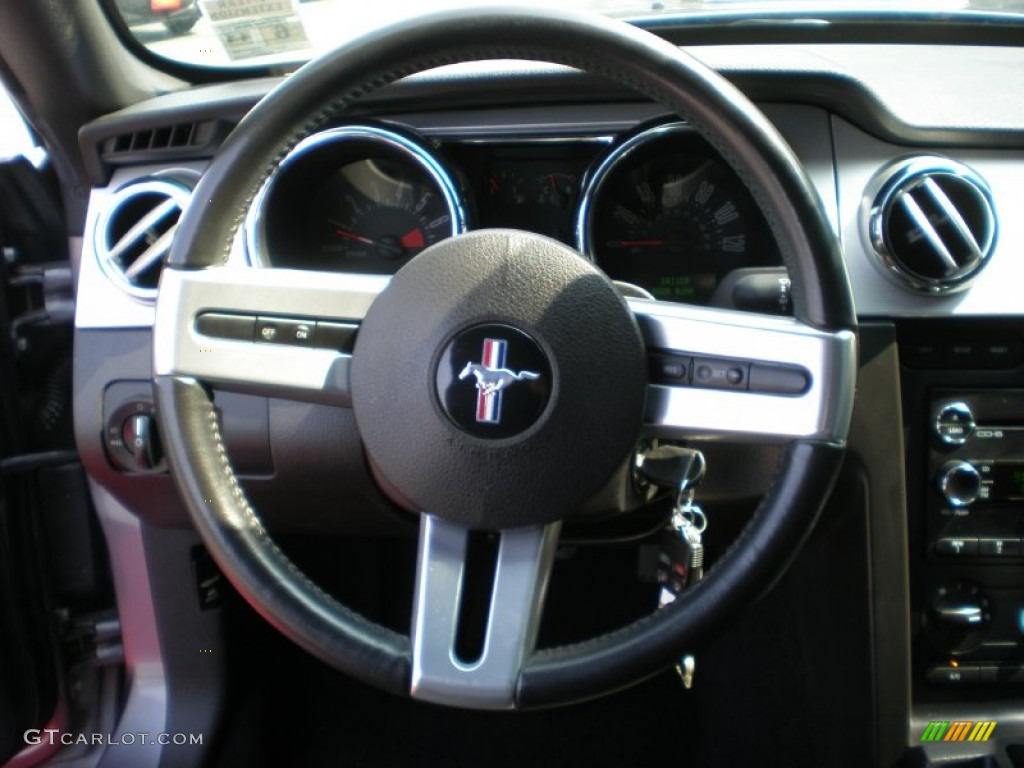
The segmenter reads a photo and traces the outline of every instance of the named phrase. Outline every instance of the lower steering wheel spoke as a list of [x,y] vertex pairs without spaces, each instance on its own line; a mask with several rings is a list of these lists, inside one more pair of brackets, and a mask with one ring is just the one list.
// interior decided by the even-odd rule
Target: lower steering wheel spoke
[[645,431],[652,435],[677,438],[727,436],[731,438],[774,440],[807,439],[840,444],[849,427],[853,392],[836,384],[851,379],[856,369],[856,339],[851,331],[826,332],[792,318],[632,299],[628,300],[642,332],[648,352],[650,378],[645,415]]
[[466,569],[470,535],[468,529],[438,517],[424,514],[421,519],[412,634],[413,669],[410,695],[423,701],[482,709],[514,709],[519,674],[534,647],[561,523],[501,531],[489,586],[490,599],[481,648],[476,659],[461,659],[458,640],[462,618],[467,614],[467,596],[477,584],[468,583],[468,578],[484,578]]
[[346,406],[351,405],[349,371],[356,332],[371,303],[388,283],[388,277],[227,266],[195,270],[166,269],[163,274],[154,341],[155,375],[188,377],[229,390]]

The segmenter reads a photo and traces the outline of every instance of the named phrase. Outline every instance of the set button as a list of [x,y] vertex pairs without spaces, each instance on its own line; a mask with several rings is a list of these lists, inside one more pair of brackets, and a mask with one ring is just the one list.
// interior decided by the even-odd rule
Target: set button
[[649,354],[649,374],[652,382],[669,386],[691,386],[699,388],[747,391],[766,394],[796,396],[804,393],[810,385],[810,374],[801,367],[769,364],[740,360],[699,357],[662,353]]

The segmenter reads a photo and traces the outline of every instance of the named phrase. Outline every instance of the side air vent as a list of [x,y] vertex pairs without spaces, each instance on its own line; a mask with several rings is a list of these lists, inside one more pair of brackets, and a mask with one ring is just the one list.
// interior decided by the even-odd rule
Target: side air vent
[[188,157],[200,154],[212,154],[230,129],[229,123],[217,120],[205,120],[142,128],[106,136],[99,143],[100,155],[106,162],[116,162],[159,153],[163,155]]
[[868,206],[866,224],[870,246],[883,272],[903,286],[922,293],[942,295],[965,289],[987,262],[996,241],[997,225],[991,193],[985,181],[976,173],[965,165],[941,157],[916,157],[900,161],[884,170],[872,183],[866,199]]
[[113,137],[109,140],[108,151],[117,152],[129,152],[189,147],[199,143],[198,136],[198,123],[184,123],[175,125],[131,132]]
[[106,275],[126,292],[140,299],[153,300],[164,261],[169,251],[182,212],[190,197],[195,178],[189,171],[176,176],[152,177],[125,185],[112,194],[97,221],[95,232],[95,248],[99,263]]

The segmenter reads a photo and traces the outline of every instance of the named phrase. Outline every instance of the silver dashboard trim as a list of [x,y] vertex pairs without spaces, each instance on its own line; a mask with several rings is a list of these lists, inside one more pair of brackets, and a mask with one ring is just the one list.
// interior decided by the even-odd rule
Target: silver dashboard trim
[[596,261],[592,239],[592,221],[597,197],[610,174],[623,162],[646,144],[672,135],[695,135],[694,131],[684,123],[678,121],[652,127],[632,137],[609,152],[586,176],[583,182],[581,195],[577,210],[575,233],[577,249],[589,260]]
[[675,438],[700,437],[725,437],[754,440],[813,439],[841,445],[845,442],[852,416],[857,360],[856,336],[850,331],[827,333],[790,318],[632,299],[626,299],[635,315],[648,348],[690,355],[803,368],[811,376],[808,388],[797,396],[683,386],[649,385],[645,418],[645,431],[651,435]]
[[[853,288],[858,316],[862,318],[879,317],[895,318],[904,317],[1015,316],[1021,315],[1020,285],[1024,284],[1024,261],[1018,257],[1024,250],[1024,216],[1004,215],[1000,217],[998,238],[985,267],[965,290],[953,293],[927,295],[912,291],[886,276],[876,261],[864,226],[864,207],[873,200],[871,183],[881,169],[907,156],[907,148],[879,140],[839,117],[833,117],[840,225],[845,260]],[[973,169],[987,181],[997,211],[1004,213],[1023,209],[1024,150],[939,147],[931,147],[928,153],[950,158]]]
[[[149,574],[141,523],[132,511],[126,508],[95,480],[89,479],[90,490],[109,551],[128,676],[126,698],[114,735],[117,739],[121,734],[160,733],[166,729],[170,713],[170,691],[154,605],[153,587]],[[99,763],[105,768],[156,768],[164,756],[164,748],[154,739],[137,742],[129,749],[105,750]]]
[[235,391],[287,396],[303,400],[350,405],[349,374],[350,355],[334,350],[214,338],[197,333],[195,319],[204,311],[346,322],[361,320],[375,298],[390,281],[387,276],[367,276],[282,269],[265,270],[239,266],[225,266],[199,270],[166,269],[162,278],[154,328],[154,375],[159,376],[187,376]]
[[413,661],[410,695],[415,699],[436,703],[482,709],[506,710],[514,708],[516,687],[522,665],[533,650],[561,523],[502,531],[495,570],[483,652],[479,660],[467,664],[456,657],[455,642],[462,595],[468,530],[428,514],[421,515],[419,549],[411,634]]
[[[986,265],[996,242],[998,227],[992,193],[983,177],[970,167],[945,157],[930,155],[918,155],[901,159],[883,168],[871,181],[865,191],[862,212],[865,242],[882,274],[902,287],[927,295],[955,293],[967,289]],[[944,270],[942,278],[934,278],[914,272],[901,263],[888,241],[886,224],[891,211],[901,205],[927,242]],[[936,176],[952,177],[968,185],[974,192],[983,209],[985,239],[979,243],[960,213],[935,180]],[[930,198],[952,225],[961,246],[966,246],[972,256],[964,264],[958,263],[951,252],[950,247],[916,198],[917,188]]]

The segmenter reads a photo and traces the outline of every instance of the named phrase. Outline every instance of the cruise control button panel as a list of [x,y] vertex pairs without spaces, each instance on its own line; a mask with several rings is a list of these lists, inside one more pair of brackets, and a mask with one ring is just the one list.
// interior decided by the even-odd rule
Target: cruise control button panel
[[324,349],[333,349],[343,352],[351,352],[358,329],[358,324],[305,318],[292,318],[272,316],[257,316],[212,312],[204,312],[196,317],[195,330],[205,336],[221,339]]
[[810,384],[810,374],[804,368],[732,359],[700,357],[656,352],[648,355],[649,373],[652,383],[668,386],[690,386],[699,388],[747,391],[771,395],[798,396],[806,392]]

